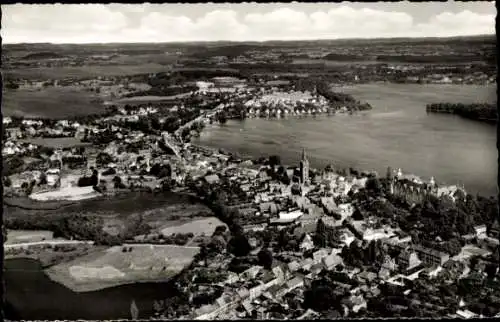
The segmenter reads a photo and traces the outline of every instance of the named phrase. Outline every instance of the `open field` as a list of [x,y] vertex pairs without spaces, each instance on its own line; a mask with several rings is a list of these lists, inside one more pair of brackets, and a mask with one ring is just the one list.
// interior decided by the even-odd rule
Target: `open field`
[[32,199],[39,201],[61,200],[76,201],[94,198],[100,196],[101,194],[93,189],[90,185],[86,187],[62,187],[57,190],[53,191],[45,191],[34,193],[29,196]]
[[28,139],[20,140],[20,142],[24,142],[56,149],[59,148],[68,148],[84,146],[90,146],[90,143],[82,142],[76,138],[72,137],[50,138],[36,137],[38,138],[32,138]]
[[[15,215],[21,214],[19,212],[24,212],[32,210],[33,212],[37,211],[53,211],[70,205],[76,202],[64,201],[50,201],[42,202],[30,199],[29,197],[4,197],[4,215],[11,211]],[[8,209],[7,212],[5,210]]]
[[52,231],[38,230],[7,230],[7,241],[3,244],[8,245],[21,243],[38,242],[43,241],[54,240]]
[[37,201],[26,198],[9,198],[3,208],[5,222],[8,228],[25,229],[47,229],[54,223],[75,215],[82,216],[99,220],[99,226],[103,231],[115,236],[128,231],[131,225],[136,225],[139,221],[149,226],[152,232],[171,226],[177,226],[204,217],[211,216],[212,212],[204,205],[186,196],[170,193],[151,194],[147,193],[123,193],[112,197],[104,196],[77,202],[63,201]]
[[203,205],[199,204],[186,204],[174,203],[172,204],[166,204],[160,207],[137,212],[124,216],[112,214],[109,215],[104,218],[104,225],[103,230],[111,234],[115,235],[124,230],[130,217],[141,213],[144,222],[145,222],[151,227],[151,231],[157,231],[166,227],[178,227],[179,225],[188,224],[194,220],[196,220],[200,213],[210,214],[210,210]]
[[106,247],[91,245],[87,243],[64,243],[65,239],[61,239],[61,244],[55,245],[56,244],[33,245],[27,248],[23,247],[5,247],[5,259],[28,258],[40,261],[43,267],[48,267],[70,261],[83,256],[101,251]]
[[220,225],[226,225],[218,219],[214,217],[205,218],[196,220],[176,226],[167,227],[161,230],[161,233],[166,236],[173,234],[178,233],[186,234],[191,232],[195,235],[199,235],[203,234],[206,236],[211,236],[215,230],[216,227]]
[[123,98],[119,99],[112,103],[126,104],[124,103],[143,103],[161,101],[166,101],[178,99],[191,95],[191,93],[183,93],[181,94],[169,96],[154,96],[150,95],[142,96],[138,96]]
[[4,90],[3,94],[2,111],[5,116],[19,116],[45,118],[63,118],[73,116],[93,114],[105,112],[103,105],[95,101],[98,97],[89,92],[72,88],[55,87],[48,87],[39,91],[18,89],[19,90]]
[[171,68],[157,63],[115,65],[101,65],[79,66],[51,67],[23,68],[12,70],[4,70],[5,79],[14,79],[19,78],[31,80],[42,80],[53,79],[76,78],[80,79],[91,78],[95,78],[99,76],[120,76],[168,71]]
[[[134,214],[146,213],[153,218],[154,211],[158,210],[159,219],[163,216],[168,214],[160,209],[171,207],[179,207],[178,210],[195,209],[203,210],[211,213],[208,208],[184,196],[173,193],[165,193],[155,194],[135,192],[117,194],[111,198],[105,197],[89,200],[85,200],[77,203],[71,202],[59,201],[43,202],[33,201],[28,198],[10,198],[7,200],[7,210],[3,215],[7,217],[40,214],[49,215],[79,213],[85,214],[86,213],[104,216],[113,216],[121,218],[125,218]],[[31,209],[33,212],[25,212],[26,208]]]
[[189,264],[200,249],[196,247],[181,247],[166,245],[127,245],[126,247],[120,246],[111,247],[103,251],[90,254],[62,264],[51,267],[46,271],[50,278],[66,286],[75,291],[80,292],[95,290],[128,283],[165,280],[173,276]]

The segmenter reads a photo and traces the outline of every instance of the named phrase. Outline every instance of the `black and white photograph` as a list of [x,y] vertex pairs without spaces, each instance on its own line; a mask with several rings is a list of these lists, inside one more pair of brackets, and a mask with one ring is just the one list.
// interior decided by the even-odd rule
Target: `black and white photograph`
[[496,9],[494,1],[402,2],[160,3],[2,4],[1,34],[2,40],[2,154],[3,316],[8,320],[275,320],[429,318],[467,319],[500,317],[500,243],[497,130],[497,66]]

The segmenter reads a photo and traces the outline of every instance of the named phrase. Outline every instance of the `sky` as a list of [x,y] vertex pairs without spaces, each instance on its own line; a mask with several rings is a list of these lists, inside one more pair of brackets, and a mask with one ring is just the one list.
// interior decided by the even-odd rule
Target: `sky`
[[496,10],[494,1],[474,2],[426,2],[412,3],[406,1],[393,3],[376,2],[370,3],[345,2],[339,3],[280,3],[258,4],[254,3],[156,4],[65,4],[46,5],[24,4],[2,5],[2,33],[3,43],[38,43],[42,42],[61,43],[171,42],[194,41],[216,41],[220,40],[239,41],[292,40],[358,38],[416,37],[442,37],[495,34],[495,22]]

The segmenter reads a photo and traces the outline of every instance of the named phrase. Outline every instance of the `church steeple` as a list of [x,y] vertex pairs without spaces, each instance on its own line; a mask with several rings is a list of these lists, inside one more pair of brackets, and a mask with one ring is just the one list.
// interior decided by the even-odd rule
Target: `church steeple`
[[309,185],[309,162],[306,155],[305,149],[303,149],[302,154],[302,158],[300,162],[300,174],[301,184]]

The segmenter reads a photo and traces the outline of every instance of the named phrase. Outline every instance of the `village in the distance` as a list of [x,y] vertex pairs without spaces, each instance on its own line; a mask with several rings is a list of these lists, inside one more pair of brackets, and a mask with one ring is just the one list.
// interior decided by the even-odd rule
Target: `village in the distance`
[[[274,120],[369,113],[375,108],[355,96],[338,91],[336,86],[370,83],[494,85],[497,72],[493,62],[496,40],[483,37],[462,40],[401,42],[385,40],[365,48],[363,42],[288,42],[256,44],[194,44],[78,45],[20,44],[3,46],[4,99],[3,106],[3,225],[7,314],[12,319],[77,319],[83,307],[103,308],[87,318],[200,319],[314,319],[402,317],[452,318],[499,317],[500,310],[498,198],[467,192],[467,186],[441,184],[440,172],[423,179],[398,167],[382,173],[332,164],[316,169],[310,163],[308,146],[303,146],[297,164],[286,164],[278,154],[249,157],[198,143],[206,128],[256,118]],[[458,114],[475,122],[496,122],[496,104],[456,104],[435,101],[431,112]],[[52,291],[56,302],[73,299],[68,309],[49,305]],[[433,56],[421,54],[435,47]],[[38,308],[31,303],[44,303],[45,309]],[[465,65],[459,58],[476,61]]]

